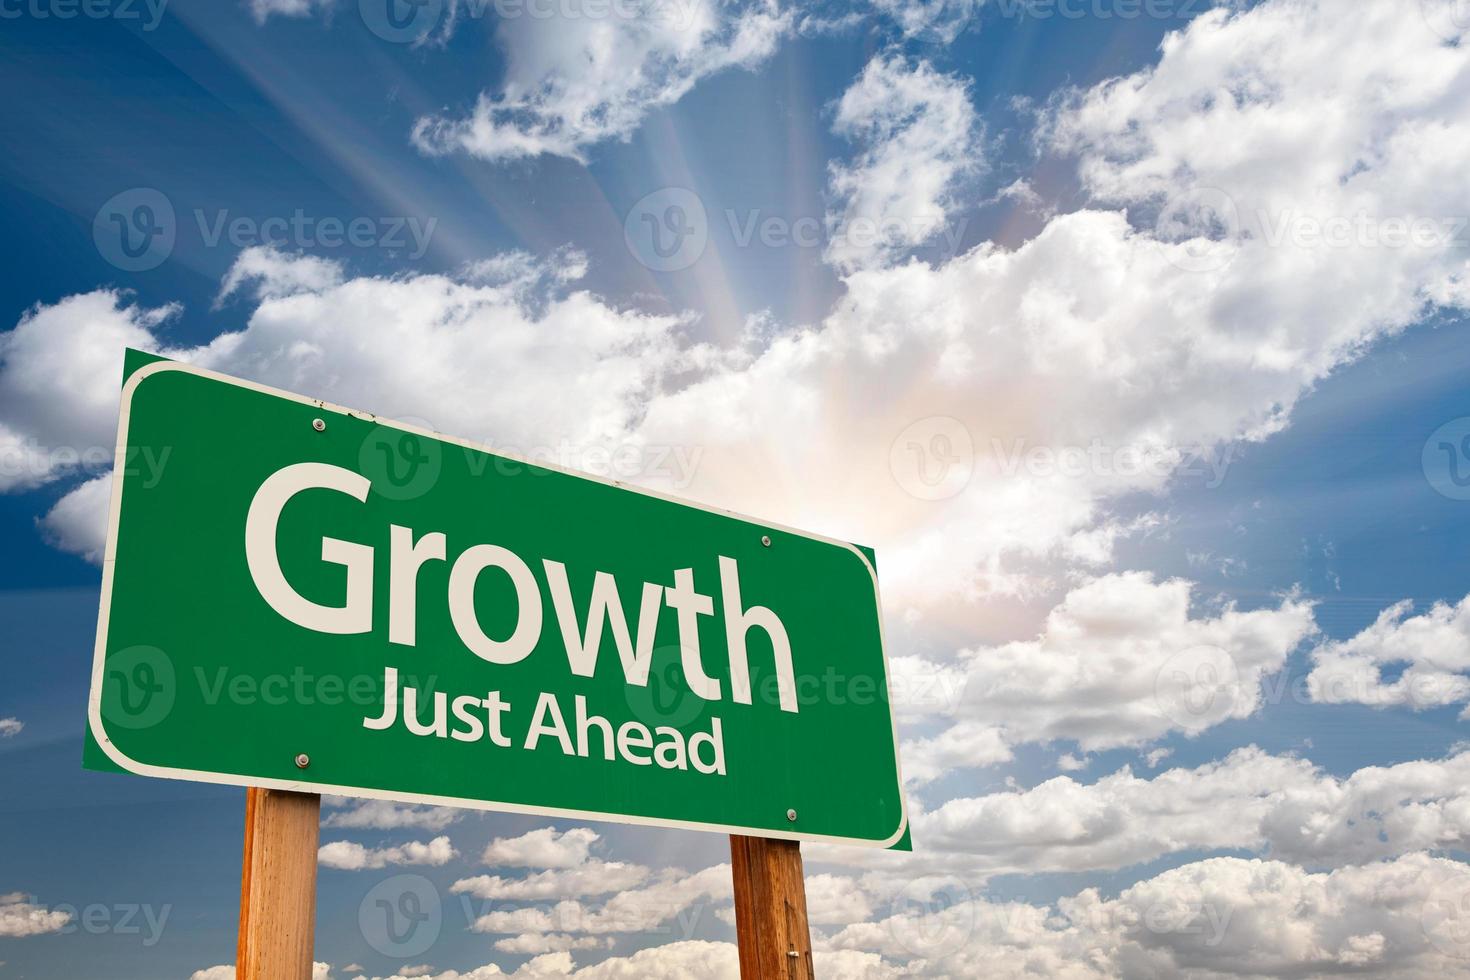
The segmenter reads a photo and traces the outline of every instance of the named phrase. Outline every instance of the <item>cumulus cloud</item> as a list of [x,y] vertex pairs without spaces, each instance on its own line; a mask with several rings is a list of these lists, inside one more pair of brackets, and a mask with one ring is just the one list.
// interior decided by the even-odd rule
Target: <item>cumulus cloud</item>
[[[1407,599],[1384,610],[1370,626],[1348,640],[1326,643],[1312,651],[1313,668],[1307,678],[1308,690],[1313,700],[1325,703],[1361,703],[1378,707],[1403,706],[1418,710],[1470,701],[1470,606],[1470,595],[1455,605],[1439,602],[1420,615],[1412,616],[1413,603]],[[1390,681],[1384,678],[1385,669],[1397,669],[1397,676]]]
[[[235,980],[235,967],[231,965],[221,965],[199,970],[191,974],[190,980]],[[312,980],[332,980],[330,963],[314,962],[312,970]]]
[[279,16],[289,18],[302,18],[311,16],[317,12],[327,10],[334,0],[247,0],[248,9],[258,24],[263,24],[273,16]]
[[99,290],[62,299],[53,305],[38,304],[25,312],[12,330],[0,336],[0,430],[0,491],[29,489],[73,473],[92,471],[112,463],[116,438],[116,410],[122,378],[121,349],[129,347],[168,351],[158,331],[180,311],[175,305],[147,308],[135,304],[126,293],[115,290]]
[[495,161],[551,154],[582,160],[588,147],[603,140],[627,138],[650,112],[677,102],[700,80],[730,67],[752,67],[770,56],[790,26],[792,17],[773,0],[726,4],[708,0],[680,0],[676,3],[635,5],[632,15],[563,17],[550,20],[534,17],[501,18],[495,36],[508,64],[499,91],[482,93],[469,115],[442,114],[419,119],[412,136],[422,151],[437,154],[460,152]]
[[[573,828],[566,831],[544,828],[513,838],[499,838],[489,843],[482,858],[491,867],[517,867],[545,869],[519,878],[488,874],[458,880],[451,887],[451,893],[471,896],[494,905],[471,924],[474,931],[508,936],[494,944],[503,952],[551,954],[600,946],[610,935],[654,929],[699,901],[728,904],[733,897],[729,865],[720,865],[691,875],[679,869],[652,870],[639,864],[593,858],[590,851],[601,837],[589,828]],[[582,900],[611,894],[599,903]],[[515,908],[503,903],[530,903]]]
[[728,904],[733,898],[730,865],[716,865],[691,874],[678,869],[664,869],[650,882],[618,893],[602,903],[590,904],[571,898],[548,905],[492,910],[478,917],[472,925],[473,931],[495,934],[574,934],[597,935],[648,931],[675,917],[694,903],[710,901]]
[[[816,918],[816,968],[825,976],[879,980],[898,977],[1107,978],[1122,976],[1176,977],[1355,976],[1425,978],[1464,974],[1465,922],[1470,875],[1462,863],[1413,852],[1394,859],[1315,872],[1282,861],[1226,857],[1196,861],[1137,882],[1110,899],[1090,888],[1048,904],[992,901],[978,896],[953,877],[916,879],[898,892],[872,881],[816,875],[809,878],[809,905]],[[732,944],[693,941],[672,943],[578,968],[570,950],[540,954],[510,975],[493,963],[471,971],[432,973],[429,980],[478,980],[500,976],[606,978],[738,977],[738,961]],[[569,934],[546,934],[547,943],[575,942]],[[729,876],[727,865],[696,874]]]
[[[514,980],[548,980],[571,977],[577,980],[683,980],[687,977],[707,977],[713,980],[738,980],[738,967],[734,945],[701,941],[684,941],[639,951],[625,957],[615,957],[594,965],[578,968],[569,952],[559,951],[535,957],[516,970],[508,973],[493,963],[464,972],[454,970],[422,975],[421,980],[488,980],[492,978],[508,977]],[[390,977],[375,977],[371,980],[410,980],[405,974],[400,973]],[[355,980],[368,980],[365,976]]]
[[562,934],[544,934],[528,933],[495,941],[494,948],[498,951],[512,954],[527,955],[538,955],[550,953],[602,948],[610,941],[593,937],[578,937]]
[[1073,589],[1048,615],[1040,634],[1033,639],[962,650],[963,694],[951,712],[958,720],[938,735],[908,743],[903,754],[906,779],[922,784],[956,767],[986,765],[1009,760],[1011,746],[1025,742],[1075,741],[1086,751],[1141,745],[1171,733],[1196,734],[1226,720],[1250,717],[1262,704],[1261,680],[1281,669],[1290,653],[1317,629],[1309,603],[1287,596],[1273,606],[1247,611],[1228,604],[1213,615],[1192,616],[1193,585],[1177,578],[1160,582],[1143,572],[1103,575]]
[[1054,908],[1014,903],[993,903],[971,897],[941,907],[901,906],[886,918],[841,929],[828,940],[836,948],[869,950],[906,964],[902,975],[1100,978],[1123,976],[1182,977],[1357,975],[1424,978],[1464,973],[1464,910],[1452,907],[1470,885],[1463,864],[1415,853],[1387,862],[1314,873],[1277,861],[1216,858],[1185,865],[1124,889],[1116,899],[1106,900],[1093,888],[1057,902]]
[[[496,437],[496,445],[529,452],[548,447],[572,456],[555,460],[576,466],[585,447],[628,444],[637,415],[665,375],[699,353],[677,337],[684,320],[615,310],[585,292],[565,290],[567,268],[529,270],[522,256],[516,275],[475,267],[458,276],[344,280],[319,273],[318,260],[253,248],[243,253],[229,278],[237,289],[252,286],[257,302],[246,328],[195,348],[171,349],[155,331],[175,310],[138,308],[116,292],[101,291],[34,308],[0,342],[0,423],[25,442],[29,459],[42,461],[0,487],[17,489],[60,478],[77,468],[75,447],[104,447],[90,452],[94,465],[111,460],[123,347],[143,348],[290,390],[306,390],[347,405],[372,404],[382,415],[427,420],[432,427],[472,438]],[[54,542],[97,559],[102,551],[107,491],[99,476],[60,501],[42,525]],[[465,400],[458,392],[479,389],[490,376],[498,377],[494,395]],[[584,270],[583,258],[560,252],[549,261]],[[559,407],[533,420],[524,411],[530,404]],[[161,467],[163,460],[138,458],[128,465]],[[358,326],[370,320],[375,330],[364,334]],[[516,372],[504,373],[504,363],[520,364]],[[554,398],[547,392],[572,385]]]
[[418,865],[441,866],[459,856],[446,835],[424,842],[411,841],[404,844],[383,848],[369,848],[359,843],[350,841],[333,841],[321,846],[318,853],[318,862],[326,867],[344,870],[378,869],[398,865]]
[[986,0],[872,0],[873,8],[893,20],[905,36],[945,44],[952,42],[972,21]]
[[84,482],[61,498],[38,522],[48,542],[60,550],[79,555],[92,564],[101,564],[106,542],[113,477],[110,471]]
[[436,831],[442,830],[463,817],[463,811],[452,808],[405,804],[373,799],[353,800],[349,798],[328,796],[323,799],[324,806],[332,811],[324,819],[322,825],[329,828],[369,829],[380,830],[419,828]]
[[26,725],[20,720],[13,717],[0,718],[0,738],[7,738],[12,737],[20,733]]
[[71,922],[73,916],[67,911],[50,909],[34,903],[24,892],[0,894],[0,937],[18,938],[59,932]]
[[[640,317],[573,290],[532,308],[512,290],[451,277],[346,278],[331,286],[252,257],[264,278],[297,292],[259,300],[244,328],[190,355],[223,370],[399,415],[414,414],[456,433],[511,432],[511,440],[591,442],[611,432],[643,443],[702,447],[702,462],[687,492],[705,501],[872,543],[884,554],[885,584],[895,603],[1040,591],[1056,581],[1040,563],[1103,565],[1119,535],[1147,531],[1108,510],[1121,493],[1163,491],[1192,453],[1235,439],[1261,439],[1285,425],[1301,394],[1376,338],[1419,319],[1429,302],[1459,304],[1462,261],[1448,244],[1273,243],[1264,234],[1223,238],[1225,265],[1200,268],[1205,237],[1188,235],[1198,211],[1175,201],[1206,181],[1244,208],[1296,214],[1470,214],[1469,192],[1451,171],[1464,124],[1464,53],[1389,3],[1344,18],[1316,4],[1280,1],[1207,14],[1172,36],[1155,67],[1059,101],[1044,114],[1045,146],[1077,156],[1087,191],[1104,207],[1053,217],[1035,238],[1012,250],[987,243],[948,262],[862,269],[848,278],[845,298],[812,329],[778,335],[751,356],[694,357],[677,337],[677,318]],[[4,378],[34,358],[15,348],[0,375],[0,424],[25,437],[37,402],[13,410]],[[1337,84],[1319,58],[1362,49],[1364,70]],[[99,406],[66,428],[106,430],[112,413]],[[73,325],[44,335],[64,354]],[[434,396],[463,389],[484,394],[472,400]],[[887,160],[882,139],[862,154]],[[508,379],[492,368],[509,361],[519,367]],[[380,325],[369,337],[355,327],[370,318]],[[104,336],[90,350],[116,351]]]
[[600,835],[589,828],[575,828],[565,831],[557,831],[553,826],[534,830],[515,838],[497,838],[487,845],[482,857],[485,864],[494,867],[520,867],[550,869],[569,869],[578,867],[588,861],[592,845],[600,839]]
[[1127,767],[1087,785],[1063,775],[1029,789],[954,799],[914,818],[914,835],[925,842],[933,867],[961,868],[972,875],[1117,870],[1181,852],[1239,850],[1263,853],[1310,868],[1366,862],[1429,849],[1461,850],[1470,842],[1470,752],[1443,759],[1361,769],[1345,779],[1330,776],[1305,759],[1273,755],[1251,746],[1231,753],[1225,760],[1191,769],[1172,769],[1147,780]]
[[833,131],[855,141],[862,148],[854,161],[831,165],[831,190],[841,209],[827,217],[832,232],[825,258],[846,273],[865,265],[884,262],[948,229],[947,218],[954,205],[958,179],[981,169],[977,123],[966,82],[957,76],[940,74],[927,62],[912,64],[897,54],[873,59],[837,103]]
[[455,881],[450,890],[488,900],[540,900],[592,896],[628,889],[642,883],[649,877],[649,869],[637,864],[589,859],[575,868],[541,871],[519,879],[483,875]]
[[342,267],[334,261],[304,254],[288,254],[275,249],[257,246],[245,249],[233,264],[223,280],[217,299],[222,301],[246,287],[252,287],[256,299],[279,299],[301,292],[319,292],[339,285],[342,280]]

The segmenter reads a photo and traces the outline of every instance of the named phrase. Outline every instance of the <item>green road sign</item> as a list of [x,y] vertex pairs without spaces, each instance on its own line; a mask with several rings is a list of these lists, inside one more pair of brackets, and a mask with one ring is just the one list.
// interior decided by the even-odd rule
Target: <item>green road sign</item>
[[134,357],[124,389],[89,716],[89,765],[165,777],[809,840],[906,847],[906,823],[873,563],[861,548],[585,476],[530,464],[469,443],[179,364]]

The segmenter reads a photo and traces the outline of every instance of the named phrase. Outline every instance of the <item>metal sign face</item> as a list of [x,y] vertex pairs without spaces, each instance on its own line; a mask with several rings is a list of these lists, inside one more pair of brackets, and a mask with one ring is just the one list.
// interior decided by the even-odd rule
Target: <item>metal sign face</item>
[[589,477],[526,463],[466,442],[171,362],[157,361],[135,369],[123,388],[118,459],[148,452],[163,465],[118,468],[113,492],[89,719],[96,746],[112,764],[145,775],[800,839],[891,846],[907,838],[874,566],[859,548]]

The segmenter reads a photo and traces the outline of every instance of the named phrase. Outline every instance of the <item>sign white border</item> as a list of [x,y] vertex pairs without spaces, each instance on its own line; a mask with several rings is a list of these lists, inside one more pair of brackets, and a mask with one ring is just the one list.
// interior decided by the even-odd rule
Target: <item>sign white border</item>
[[302,780],[288,780],[157,766],[139,762],[125,755],[107,735],[101,713],[102,685],[120,510],[125,480],[114,475],[102,572],[101,596],[88,713],[90,731],[105,754],[125,770],[140,775],[218,784],[346,796],[542,816],[594,820],[633,825],[694,830],[778,839],[887,848],[900,841],[907,829],[907,808],[901,771],[877,576],[866,555],[852,544],[612,480],[522,458],[470,441],[401,423],[182,363],[167,360],[150,363],[133,372],[122,389],[115,460],[125,460],[132,397],[143,381],[161,372],[178,371],[310,406],[324,412],[366,420],[385,427],[509,459],[527,465],[664,500],[679,505],[735,518],[762,527],[846,548],[858,556],[872,578],[878,619],[880,652],[889,699],[888,710],[894,748],[901,821],[893,835],[882,841],[760,828],[462,798],[331,785]]

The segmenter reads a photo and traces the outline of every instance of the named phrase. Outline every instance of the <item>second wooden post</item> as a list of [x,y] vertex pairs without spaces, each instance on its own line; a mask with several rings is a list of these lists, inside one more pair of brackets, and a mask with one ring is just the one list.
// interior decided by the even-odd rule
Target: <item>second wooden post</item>
[[319,795],[248,787],[241,894],[240,921],[236,968],[237,980],[311,980],[313,964],[316,870],[320,812]]
[[731,835],[731,848],[739,960],[742,980],[812,980],[814,974],[799,842]]

